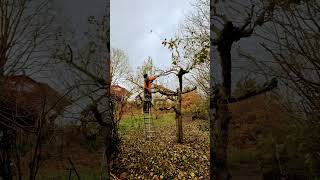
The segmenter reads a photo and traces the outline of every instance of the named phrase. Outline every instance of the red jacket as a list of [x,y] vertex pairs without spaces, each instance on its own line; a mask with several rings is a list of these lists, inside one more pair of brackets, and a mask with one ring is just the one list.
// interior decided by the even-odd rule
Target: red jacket
[[147,81],[147,83],[145,79],[144,85],[144,89],[146,89],[151,93],[152,86],[152,82],[157,78],[155,77],[148,77]]

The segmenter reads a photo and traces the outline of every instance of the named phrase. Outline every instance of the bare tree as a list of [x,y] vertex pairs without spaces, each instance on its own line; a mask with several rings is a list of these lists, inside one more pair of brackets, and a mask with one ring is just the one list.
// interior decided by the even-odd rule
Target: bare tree
[[85,47],[72,45],[71,41],[68,38],[61,35],[61,42],[57,46],[57,50],[55,54],[55,58],[62,62],[66,63],[77,79],[76,82],[81,82],[78,87],[79,87],[80,93],[78,97],[73,100],[77,101],[82,100],[86,104],[82,111],[82,115],[86,116],[88,113],[92,115],[95,122],[100,125],[105,135],[105,149],[106,165],[105,174],[109,179],[110,175],[110,167],[112,159],[116,153],[118,144],[118,137],[116,125],[114,119],[114,102],[111,93],[112,69],[110,54],[110,1],[107,1],[106,15],[99,19],[93,17],[89,17],[88,21],[91,25],[89,32],[85,34],[86,45]]
[[[53,36],[51,31],[53,26],[51,26],[54,19],[53,14],[51,14],[49,1],[45,0],[19,0],[15,1],[7,0],[1,0],[0,5],[0,75],[1,107],[6,110],[1,112],[1,124],[0,133],[4,135],[0,138],[1,148],[1,176],[5,179],[12,179],[11,162],[11,154],[16,141],[15,134],[23,130],[23,133],[33,133],[33,129],[29,132],[23,123],[22,125],[15,113],[9,119],[7,113],[11,113],[9,105],[6,101],[10,97],[4,97],[5,87],[4,83],[9,76],[14,74],[27,72],[29,74],[39,73],[43,68],[46,58],[49,54],[48,44],[49,46]],[[19,112],[26,112],[24,107],[19,104],[17,109],[22,110]],[[38,127],[36,121],[34,121],[30,124],[32,127]],[[37,172],[32,171],[33,177],[29,176],[32,180]],[[18,161],[20,154],[16,152],[17,161]],[[24,113],[22,117],[28,118]],[[9,107],[9,109],[4,108]]]
[[[314,139],[319,139],[320,117],[320,55],[319,51],[320,33],[320,25],[319,21],[320,15],[320,5],[319,1],[312,0],[310,1],[300,1],[294,4],[285,1],[280,4],[276,15],[270,23],[269,28],[265,31],[256,34],[263,40],[262,47],[271,55],[271,59],[267,61],[258,57],[253,56],[249,54],[242,54],[245,56],[253,59],[258,70],[266,74],[278,77],[284,88],[287,88],[291,95],[281,99],[287,113],[292,119],[292,123],[297,123],[298,127],[304,128],[307,133],[302,136],[299,143],[304,143],[309,145],[304,146],[304,151],[307,155],[303,156],[306,162],[312,162],[312,164],[306,163],[310,169],[309,173],[316,177],[320,175],[315,169],[319,169],[319,156],[317,155],[320,151],[320,142]],[[288,101],[285,103],[282,101]]]
[[[2,77],[5,74],[12,74],[24,70],[28,70],[30,73],[34,73],[39,71],[39,62],[44,59],[44,56],[48,56],[48,45],[53,38],[53,33],[49,30],[52,30],[52,23],[55,17],[51,14],[50,7],[50,3],[46,0],[20,0],[14,1],[6,0],[2,0],[0,4],[1,8],[1,17],[0,40],[1,44],[0,49],[0,73]],[[34,66],[38,66],[38,68],[33,68]]]
[[319,23],[315,19],[319,17],[320,3],[316,1],[302,1],[299,5],[291,6],[281,6],[281,11],[279,11],[278,15],[272,22],[272,27],[268,34],[257,34],[266,41],[262,45],[272,56],[274,60],[271,62],[277,64],[277,68],[273,67],[267,62],[262,60],[257,62],[257,65],[263,69],[267,74],[271,74],[276,76],[283,81],[285,85],[297,93],[298,96],[303,97],[306,113],[316,115],[309,120],[315,120],[320,118],[318,111],[320,107],[319,101],[320,87],[320,62],[319,58],[320,54],[318,50],[320,36],[319,31],[320,27]]
[[122,82],[122,83],[126,80],[129,73],[129,65],[128,58],[124,51],[120,49],[114,48],[112,48],[111,51],[111,71],[112,83],[113,85],[118,84]]
[[[232,65],[231,50],[233,44],[241,39],[250,37],[254,31],[256,27],[260,26],[271,19],[272,17],[275,6],[275,2],[271,1],[266,4],[258,4],[258,9],[253,3],[245,4],[235,0],[233,0],[226,2],[222,1],[211,1],[210,6],[211,10],[210,14],[211,56],[210,54],[211,63],[210,74],[213,74],[216,65],[214,57],[214,48],[215,46],[220,56],[221,75],[222,83],[218,85],[211,77],[210,86],[211,93],[210,98],[210,169],[210,176],[212,179],[223,180],[230,179],[231,177],[228,167],[227,160],[228,141],[229,131],[229,123],[231,119],[231,114],[228,107],[228,103],[236,102],[271,90],[277,85],[277,81],[274,79],[270,82],[265,84],[262,89],[254,90],[235,98],[231,96],[232,91],[231,88],[232,83],[231,79]],[[246,12],[246,16],[244,17],[242,12]]]
[[197,89],[203,92],[205,96],[209,97],[210,67],[209,69],[210,63],[209,49],[210,45],[210,0],[199,0],[192,4],[193,9],[186,17],[184,22],[181,26],[179,33],[180,38],[181,42],[181,46],[184,47],[185,56],[187,57],[188,61],[202,61],[195,67],[191,73],[192,74],[190,79],[193,84],[199,88]]

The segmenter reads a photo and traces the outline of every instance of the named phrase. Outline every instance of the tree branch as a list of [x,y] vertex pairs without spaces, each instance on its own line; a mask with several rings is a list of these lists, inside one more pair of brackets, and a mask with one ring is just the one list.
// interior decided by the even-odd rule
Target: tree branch
[[179,114],[179,112],[175,106],[170,107],[169,108],[167,107],[160,107],[159,110],[162,111],[170,111],[172,108],[175,112],[175,113]]
[[197,89],[197,87],[193,87],[193,88],[186,89],[180,94],[186,94],[193,91]]
[[170,90],[171,91],[164,91],[160,89],[158,89],[154,92],[156,93],[157,92],[163,95],[168,96],[177,96],[178,94],[177,93]]
[[263,88],[259,90],[255,90],[248,92],[245,94],[241,96],[236,98],[234,97],[229,98],[226,103],[234,103],[239,102],[243,100],[245,100],[252,97],[265,93],[270,91],[277,87],[278,83],[277,79],[275,78],[273,78],[270,82],[266,84]]
[[67,44],[67,47],[69,51],[70,55],[70,59],[66,61],[67,63],[71,65],[75,68],[81,72],[85,74],[95,81],[96,82],[103,86],[107,85],[108,84],[106,80],[100,77],[95,76],[95,75],[90,72],[86,70],[80,66],[73,62],[73,52],[71,46]]

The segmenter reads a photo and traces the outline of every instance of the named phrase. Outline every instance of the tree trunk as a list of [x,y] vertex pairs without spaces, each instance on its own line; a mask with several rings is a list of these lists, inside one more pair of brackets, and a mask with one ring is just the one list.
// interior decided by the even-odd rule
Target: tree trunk
[[216,176],[216,180],[225,180],[230,179],[230,176],[227,162],[228,158],[227,159],[228,140],[229,122],[231,118],[229,109],[227,104],[218,104],[219,107],[217,111],[216,118],[215,131],[214,131],[216,139],[215,143],[216,151],[214,155],[215,161]]
[[10,158],[11,148],[12,142],[11,142],[13,138],[10,132],[11,131],[7,129],[3,129],[5,130],[2,130],[2,136],[0,136],[0,148],[1,152],[0,177],[7,180],[12,180],[11,163],[11,156]]
[[177,101],[178,99],[177,110],[176,116],[177,126],[177,142],[179,143],[183,143],[183,135],[182,118],[182,113],[181,106],[182,98],[180,89],[178,89],[178,94]]
[[225,41],[219,45],[218,48],[221,60],[222,78],[222,84],[219,90],[218,98],[214,102],[210,102],[216,105],[216,110],[214,124],[212,121],[210,124],[210,130],[214,132],[211,135],[210,140],[212,144],[210,148],[211,152],[210,153],[211,164],[210,173],[212,179],[219,180],[227,180],[232,178],[229,172],[227,161],[228,140],[229,126],[229,122],[231,118],[231,114],[228,107],[227,100],[231,95],[231,50],[232,42],[228,44],[228,41]]

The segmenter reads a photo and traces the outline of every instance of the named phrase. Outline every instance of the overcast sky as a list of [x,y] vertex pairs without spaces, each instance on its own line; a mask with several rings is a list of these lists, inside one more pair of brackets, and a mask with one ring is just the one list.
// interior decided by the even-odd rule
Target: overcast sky
[[[153,58],[156,66],[164,68],[170,66],[170,53],[168,49],[162,46],[161,42],[166,38],[173,38],[178,29],[179,24],[181,24],[186,14],[192,9],[191,5],[195,0],[140,0],[111,0],[111,46],[114,48],[119,48],[125,51],[129,58],[129,62],[133,70],[138,66],[142,65],[143,61],[149,56]],[[56,7],[60,21],[71,27],[76,27],[78,34],[87,30],[87,18],[90,16],[99,16],[104,14],[106,0],[56,0]]]
[[166,67],[170,65],[170,53],[168,49],[162,46],[161,42],[166,38],[174,37],[180,23],[182,23],[186,13],[190,11],[191,7],[191,2],[195,0],[191,0],[146,0],[111,0],[111,47],[119,48],[125,51],[129,57],[130,64],[134,69],[150,56],[154,59],[155,65],[158,67]]

